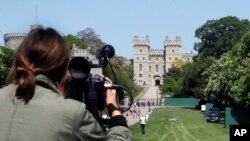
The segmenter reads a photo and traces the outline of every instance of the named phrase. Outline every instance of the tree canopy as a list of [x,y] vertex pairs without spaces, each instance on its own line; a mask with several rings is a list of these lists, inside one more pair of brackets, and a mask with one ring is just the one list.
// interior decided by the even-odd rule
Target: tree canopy
[[194,48],[198,52],[199,56],[212,56],[218,59],[219,59],[222,54],[225,53],[230,50],[249,29],[249,21],[247,20],[241,20],[236,17],[230,16],[226,17],[225,17],[218,20],[209,20],[203,25],[195,31],[195,37],[196,37],[201,40],[200,41],[200,42],[195,43]]
[[13,62],[15,55],[14,51],[6,47],[0,46],[0,86],[1,88],[4,84],[5,86],[5,81],[9,71]]
[[91,53],[93,54],[97,54],[97,52],[105,43],[101,40],[100,35],[96,34],[93,28],[87,28],[83,30],[82,30],[77,33],[77,37],[81,39],[81,41],[83,41],[87,46],[89,48]]
[[204,90],[206,95],[210,100],[223,105],[224,106],[232,106],[249,107],[250,105],[250,54],[250,32],[241,38],[240,42],[235,45],[231,51],[225,54],[217,61],[203,73],[208,76],[207,78],[208,84]]
[[70,34],[66,36],[66,39],[71,47],[75,46],[74,45],[81,49],[86,49],[87,47],[87,45],[78,38],[75,36]]
[[194,49],[199,53],[194,58],[193,62],[184,65],[177,71],[173,71],[169,70],[168,74],[164,78],[163,90],[174,93],[174,95],[179,95],[189,97],[194,97],[198,98],[203,102],[209,101],[221,106],[239,106],[250,107],[250,101],[250,61],[249,57],[250,51],[250,24],[248,20],[241,20],[235,17],[230,16],[224,17],[217,20],[209,20],[195,31],[195,35],[200,41],[194,44]]

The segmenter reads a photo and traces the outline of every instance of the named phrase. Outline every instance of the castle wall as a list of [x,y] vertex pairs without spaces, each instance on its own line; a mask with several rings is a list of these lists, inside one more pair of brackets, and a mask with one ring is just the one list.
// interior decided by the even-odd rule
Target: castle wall
[[133,48],[134,52],[133,55],[133,71],[135,83],[141,86],[143,86],[156,85],[157,81],[158,79],[162,85],[163,81],[163,76],[167,73],[169,68],[171,68],[173,64],[176,59],[180,59],[184,61],[185,62],[191,62],[193,57],[196,54],[190,53],[181,53],[181,49],[182,45],[181,37],[177,36],[174,40],[170,40],[166,36],[164,43],[164,49],[150,49],[150,43],[149,38],[147,35],[145,39],[144,38],[140,39],[136,36],[134,36],[133,44]]

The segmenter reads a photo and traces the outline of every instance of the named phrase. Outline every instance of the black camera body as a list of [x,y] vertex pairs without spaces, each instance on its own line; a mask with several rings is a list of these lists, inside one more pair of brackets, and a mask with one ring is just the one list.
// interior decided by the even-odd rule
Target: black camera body
[[[110,58],[114,56],[115,52],[114,48],[110,45],[105,45],[100,49],[98,53],[99,55],[99,63],[98,65],[90,63],[86,58],[82,57],[73,57],[70,62],[69,66],[70,78],[66,85],[66,93],[67,97],[73,99],[77,100],[86,104],[86,108],[90,111],[97,120],[100,121],[100,117],[99,112],[100,110],[104,110],[106,106],[106,89],[109,88],[114,88],[114,86],[107,86],[106,87],[104,78],[101,76],[96,75],[92,75],[90,72],[91,68],[103,68],[107,67],[108,62],[108,58]],[[122,93],[117,95],[119,96],[120,94],[120,100],[122,97]],[[119,88],[115,88],[118,90],[117,94],[120,91]]]
[[[99,57],[99,64],[94,64],[83,57],[73,57],[70,62],[69,65],[70,79],[66,82],[65,89],[65,93],[66,97],[77,100],[81,102],[85,103],[87,109],[95,118],[98,121],[105,131],[106,127],[108,127],[108,120],[103,118],[100,112],[106,108],[106,89],[115,89],[116,91],[117,97],[119,101],[119,109],[123,112],[128,110],[131,106],[133,99],[131,93],[124,87],[120,85],[107,83],[103,76],[95,75],[90,74],[91,68],[103,68],[107,67],[109,59],[114,56],[115,52],[114,48],[110,45],[105,45],[100,49],[98,53]],[[110,67],[112,71],[116,82],[116,76],[110,64]]]

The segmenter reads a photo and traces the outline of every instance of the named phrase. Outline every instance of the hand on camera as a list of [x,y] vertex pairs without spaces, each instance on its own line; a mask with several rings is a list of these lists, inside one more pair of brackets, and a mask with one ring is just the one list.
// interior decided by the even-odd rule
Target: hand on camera
[[[106,89],[106,101],[107,107],[110,113],[110,116],[113,117],[119,115],[121,115],[121,111],[119,109],[119,101],[117,97],[116,90],[114,89]],[[104,76],[105,82],[106,83],[107,83],[111,84],[112,82],[109,78],[105,77]]]

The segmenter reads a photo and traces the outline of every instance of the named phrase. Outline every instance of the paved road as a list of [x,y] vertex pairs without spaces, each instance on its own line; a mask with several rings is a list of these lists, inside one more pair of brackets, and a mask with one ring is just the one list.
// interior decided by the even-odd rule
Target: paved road
[[[145,101],[146,98],[148,100],[155,99],[153,100],[160,99],[160,95],[158,93],[158,86],[150,86],[141,99]],[[125,112],[127,113],[124,113],[125,118],[126,117],[128,124],[128,126],[130,126],[137,123],[139,121],[139,117],[129,113],[130,112]],[[149,114],[150,117],[150,113],[151,114],[153,109],[159,106],[156,106],[157,102],[155,100],[155,106],[150,106],[150,112],[149,111],[149,107],[147,106],[143,107],[139,106],[141,107],[139,108],[141,112],[141,114],[146,115],[144,114]]]

